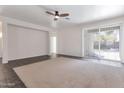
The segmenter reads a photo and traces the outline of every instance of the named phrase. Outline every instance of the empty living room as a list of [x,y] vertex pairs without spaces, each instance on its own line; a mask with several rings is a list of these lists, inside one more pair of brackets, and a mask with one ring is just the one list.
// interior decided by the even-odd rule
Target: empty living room
[[124,5],[42,5],[0,5],[0,87],[3,88],[124,88]]

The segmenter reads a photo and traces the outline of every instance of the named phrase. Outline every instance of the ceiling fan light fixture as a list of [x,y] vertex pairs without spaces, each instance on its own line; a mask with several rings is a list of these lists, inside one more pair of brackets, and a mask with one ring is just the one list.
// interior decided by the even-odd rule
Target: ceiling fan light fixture
[[54,17],[57,19],[61,18],[57,15]]
[[66,17],[69,16],[69,13],[65,13],[59,14],[59,11],[54,11],[54,13],[52,12],[46,11],[47,14],[54,16],[54,19],[55,21],[62,17]]

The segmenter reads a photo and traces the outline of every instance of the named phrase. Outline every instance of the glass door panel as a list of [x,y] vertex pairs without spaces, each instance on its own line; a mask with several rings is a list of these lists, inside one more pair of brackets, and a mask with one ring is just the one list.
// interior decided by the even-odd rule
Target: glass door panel
[[98,58],[99,56],[99,51],[100,47],[99,40],[100,38],[99,33],[99,29],[91,29],[93,30],[88,30],[87,33],[86,37],[86,41],[89,41],[85,43],[86,51],[86,53],[87,51],[86,56],[93,58]]
[[100,35],[100,55],[102,59],[118,60],[120,60],[119,55],[119,30],[112,30],[110,31],[104,31],[102,32],[101,30]]

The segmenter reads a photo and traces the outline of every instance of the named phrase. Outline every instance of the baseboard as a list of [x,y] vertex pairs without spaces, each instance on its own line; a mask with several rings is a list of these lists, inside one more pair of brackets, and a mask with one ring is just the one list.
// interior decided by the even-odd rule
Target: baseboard
[[20,67],[21,65],[22,64],[28,64],[42,61],[50,58],[50,56],[48,55],[41,55],[43,56],[38,56],[26,58],[13,60],[8,61],[9,64],[15,66],[16,66],[17,63]]
[[[27,58],[20,59],[12,60],[8,61],[8,64],[13,67],[16,67],[25,65],[33,63],[40,62],[44,60],[46,60],[52,58],[48,55],[42,55],[44,56],[39,56]],[[62,54],[57,54],[57,57],[65,57],[77,59],[83,59],[83,57],[75,56]]]
[[77,59],[83,59],[83,57],[77,56],[68,55],[62,54],[57,54],[58,57],[65,57]]

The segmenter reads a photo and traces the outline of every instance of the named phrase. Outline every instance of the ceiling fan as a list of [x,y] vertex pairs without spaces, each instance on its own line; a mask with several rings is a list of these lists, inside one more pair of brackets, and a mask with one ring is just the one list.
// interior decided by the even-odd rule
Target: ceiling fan
[[70,19],[66,17],[70,15],[68,14],[70,13],[64,13],[60,14],[59,11],[54,11],[54,13],[47,11],[45,12],[48,14],[54,16],[54,20],[56,21],[61,17],[65,17],[65,19],[69,20]]

